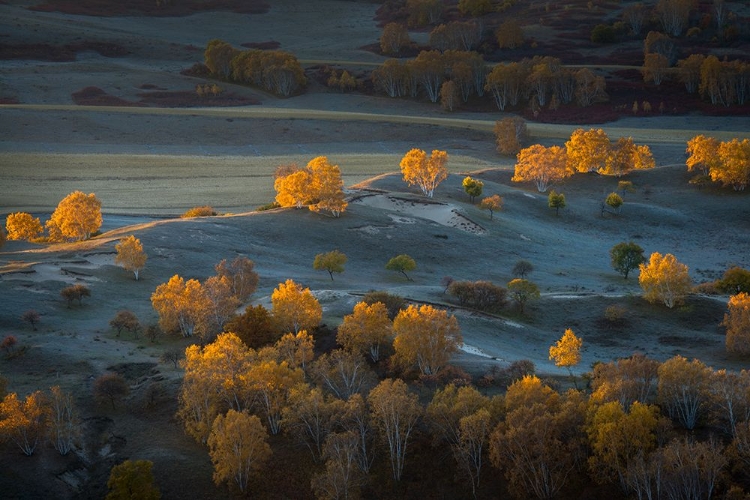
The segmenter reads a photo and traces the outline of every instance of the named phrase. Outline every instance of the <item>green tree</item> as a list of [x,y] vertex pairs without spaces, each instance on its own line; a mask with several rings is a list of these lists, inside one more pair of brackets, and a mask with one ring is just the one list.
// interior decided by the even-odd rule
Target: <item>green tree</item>
[[617,244],[610,249],[610,254],[612,267],[626,279],[628,278],[629,272],[639,267],[642,263],[647,262],[643,254],[644,250],[638,245],[632,242],[622,242]]
[[548,200],[548,204],[549,208],[552,208],[556,210],[556,215],[559,215],[559,210],[567,205],[566,204],[565,195],[562,193],[558,193],[553,190],[549,193]]
[[518,304],[521,315],[524,313],[525,305],[529,300],[538,299],[540,295],[537,285],[532,282],[525,279],[518,279],[518,278],[510,281],[507,286],[508,292],[513,300]]
[[464,190],[470,198],[471,203],[473,203],[475,198],[481,196],[483,189],[483,181],[475,179],[469,176],[467,176],[462,183]]
[[347,259],[346,255],[338,250],[334,250],[326,253],[317,254],[314,260],[313,267],[316,270],[324,270],[328,271],[331,279],[333,282],[333,272],[342,273],[344,270],[344,264],[346,263]]
[[111,468],[110,476],[107,483],[109,490],[105,500],[160,500],[161,494],[155,483],[154,477],[152,472],[153,462],[146,460],[137,460],[135,461],[127,460]]
[[616,213],[619,213],[621,207],[624,202],[621,196],[616,193],[612,192],[607,197],[604,203],[608,206],[612,208]]
[[386,265],[385,269],[394,271],[402,273],[407,279],[407,280],[412,281],[412,279],[407,275],[406,271],[410,271],[415,270],[417,266],[415,260],[410,256],[405,254],[401,254],[390,259]]

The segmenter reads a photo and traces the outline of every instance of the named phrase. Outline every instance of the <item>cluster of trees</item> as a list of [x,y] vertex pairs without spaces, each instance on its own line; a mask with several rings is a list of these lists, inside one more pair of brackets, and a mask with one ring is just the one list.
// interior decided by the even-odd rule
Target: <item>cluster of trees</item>
[[239,50],[221,40],[215,39],[208,42],[204,55],[205,64],[213,76],[221,79],[255,86],[276,94],[285,97],[300,91],[306,84],[306,80],[303,69],[294,55],[283,51],[275,50],[270,51],[257,49]]
[[[61,200],[49,219],[44,226],[47,230],[46,240],[50,242],[79,241],[89,239],[102,225],[101,202],[93,193],[87,195],[79,191],[74,191]],[[7,239],[12,240],[21,240],[34,241],[41,237],[44,229],[39,219],[25,212],[18,212],[7,215],[6,221]]]
[[185,337],[197,336],[202,342],[206,342],[222,330],[224,326],[234,314],[235,310],[254,292],[258,282],[258,275],[253,269],[255,263],[246,257],[238,256],[229,264],[225,259],[215,266],[216,275],[208,278],[202,283],[194,278],[186,280],[178,275],[174,275],[169,281],[158,286],[151,296],[151,302],[159,317],[159,327],[166,333],[179,333]]
[[522,277],[512,279],[507,285],[507,289],[485,280],[473,281],[455,281],[451,279],[447,287],[447,292],[458,299],[460,305],[484,311],[496,312],[504,307],[508,296],[516,303],[521,314],[523,314],[527,303],[540,297],[540,291],[536,284]]
[[725,186],[732,186],[735,191],[743,190],[750,181],[750,139],[739,140],[735,138],[730,141],[719,141],[715,138],[699,135],[688,141],[686,152],[688,156],[686,164],[689,171],[697,170],[703,178],[708,178]]
[[337,165],[331,165],[325,155],[310,160],[305,168],[300,168],[295,165],[291,165],[278,169],[274,183],[274,188],[276,192],[276,203],[280,206],[301,208],[306,205],[310,210],[315,212],[328,211],[335,217],[339,217],[341,213],[345,211],[348,204],[345,199],[340,169]]
[[636,145],[631,138],[621,138],[613,143],[602,129],[591,129],[587,131],[579,128],[572,133],[570,140],[565,143],[565,147],[533,145],[518,152],[513,182],[521,182],[534,181],[539,192],[544,192],[552,185],[560,182],[576,173],[598,172],[603,175],[613,175],[619,177],[633,170],[648,169],[655,167],[655,163],[649,147],[645,145]]

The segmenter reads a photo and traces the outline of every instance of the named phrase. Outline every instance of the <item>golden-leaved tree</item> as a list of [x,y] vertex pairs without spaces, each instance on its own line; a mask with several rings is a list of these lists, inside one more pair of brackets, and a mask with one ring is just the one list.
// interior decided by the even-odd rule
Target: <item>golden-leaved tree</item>
[[728,304],[728,311],[725,315],[722,325],[726,327],[726,348],[728,352],[744,355],[750,354],[750,295],[743,292],[730,297]]
[[447,364],[451,356],[462,345],[463,341],[457,319],[444,310],[425,305],[418,307],[411,305],[397,315],[393,322],[395,359],[400,366],[406,368],[416,365],[422,375],[434,375],[439,373]]
[[639,283],[644,292],[644,298],[651,303],[663,302],[669,309],[682,303],[692,287],[692,282],[688,272],[688,266],[679,262],[671,253],[663,256],[657,252],[653,252],[650,257],[649,262],[640,264]]
[[429,158],[424,150],[414,148],[405,154],[400,163],[400,166],[404,181],[409,185],[417,185],[425,196],[432,198],[436,187],[448,177],[448,171],[446,166],[448,159],[447,151],[433,150]]
[[689,155],[686,161],[688,171],[699,170],[703,176],[708,176],[710,171],[720,166],[720,162],[718,154],[718,150],[720,142],[715,138],[702,135],[697,135],[687,142],[686,154]]
[[496,194],[491,196],[483,198],[480,202],[479,207],[481,209],[488,210],[490,213],[490,217],[492,221],[494,216],[494,212],[502,209],[503,205],[503,198]]
[[213,480],[217,485],[227,481],[234,481],[238,488],[244,493],[252,476],[263,468],[272,453],[266,430],[258,417],[244,412],[239,412],[231,409],[224,415],[218,415],[213,423],[210,435],[208,439],[209,453],[214,466]]
[[245,256],[238,256],[229,263],[224,259],[214,267],[218,277],[226,277],[229,281],[233,295],[241,302],[245,302],[248,298],[256,289],[259,279],[258,273],[254,271],[254,262]]
[[381,302],[370,304],[359,302],[354,306],[352,314],[344,316],[343,320],[337,331],[337,342],[348,351],[356,353],[367,353],[374,363],[379,361],[381,348],[391,342],[393,330],[393,325],[389,317],[386,306]]
[[551,185],[561,181],[572,175],[574,171],[568,166],[566,153],[564,149],[558,146],[547,147],[537,144],[524,149],[518,153],[514,176],[510,179],[514,182],[522,182],[531,181],[535,183],[539,192],[545,192]]
[[37,391],[28,395],[23,401],[19,400],[16,393],[7,394],[0,403],[0,439],[12,440],[26,456],[31,456],[40,442],[44,440],[49,412],[43,392]]
[[549,359],[554,361],[556,366],[561,367],[565,367],[568,371],[572,379],[573,375],[571,368],[579,363],[581,358],[580,352],[582,347],[583,341],[575,335],[571,329],[566,329],[562,337],[553,345],[549,349]]
[[329,252],[318,254],[316,256],[313,263],[313,268],[316,270],[325,270],[330,273],[328,274],[333,282],[333,272],[342,273],[344,270],[344,265],[347,260],[347,256],[338,250],[334,250]]
[[696,358],[690,361],[683,357],[678,355],[662,363],[658,370],[659,379],[658,384],[658,400],[662,408],[666,409],[669,416],[678,421],[685,429],[692,430],[706,413],[711,403],[712,396],[709,389],[712,375],[712,369]]
[[145,266],[147,256],[139,239],[132,235],[122,239],[114,246],[117,253],[115,257],[115,264],[122,266],[125,270],[133,272],[136,280],[139,280],[139,273]]
[[736,191],[744,190],[747,185],[750,181],[750,139],[744,139],[741,141],[735,138],[730,141],[721,142],[718,148],[718,154],[720,162],[720,166],[711,170],[710,173],[711,179],[716,182],[720,182],[724,186],[731,186]]
[[630,137],[626,138],[622,136],[615,144],[611,145],[610,150],[603,167],[597,171],[603,175],[612,175],[620,177],[629,173],[633,170],[641,170],[654,168],[655,162],[651,153],[650,148],[646,145],[636,145]]
[[6,219],[7,240],[30,240],[37,237],[44,231],[39,218],[35,218],[30,214],[23,212],[19,212],[9,214]]
[[275,200],[281,207],[292,207],[301,208],[308,203],[311,198],[310,186],[311,182],[310,174],[308,171],[300,169],[282,176],[278,176],[275,180],[274,184],[274,188],[277,194]]
[[317,327],[322,318],[322,307],[309,288],[304,288],[289,278],[285,283],[280,283],[271,295],[272,309],[272,314],[280,331],[297,333],[301,330],[307,330]]
[[125,461],[112,467],[107,484],[109,491],[104,500],[122,500],[138,498],[140,500],[159,500],[161,497],[161,493],[155,483],[154,477],[152,472],[153,462],[146,460]]
[[278,434],[282,427],[282,411],[287,405],[290,391],[304,383],[304,372],[299,368],[293,368],[285,361],[278,362],[272,359],[260,359],[251,365],[250,369],[244,376],[244,381],[252,394],[254,403],[253,410],[265,419],[270,433],[274,435]]
[[326,156],[319,156],[309,161],[305,169],[299,169],[276,177],[273,188],[277,191],[276,202],[283,207],[292,207],[301,208],[306,205],[311,210],[316,212],[327,211],[338,218],[348,205],[344,197],[343,182],[339,166],[330,164]]
[[608,157],[610,153],[610,141],[606,133],[601,129],[591,129],[587,132],[582,129],[576,129],[571,135],[570,139],[565,144],[569,167],[575,171],[583,173],[598,171],[605,166]]
[[524,143],[528,138],[528,133],[526,123],[521,117],[509,117],[495,122],[494,131],[496,142],[496,148],[499,154],[516,155],[522,148]]
[[189,337],[195,334],[203,335],[206,329],[208,316],[211,307],[209,299],[199,281],[192,279],[186,281],[178,275],[174,275],[169,281],[158,286],[151,296],[152,307],[156,310],[159,316],[159,325],[164,332],[173,332],[178,331],[185,337]]
[[69,240],[78,241],[90,238],[91,234],[99,230],[102,223],[101,202],[94,193],[86,194],[80,191],[75,191],[62,199],[46,224],[51,242]]

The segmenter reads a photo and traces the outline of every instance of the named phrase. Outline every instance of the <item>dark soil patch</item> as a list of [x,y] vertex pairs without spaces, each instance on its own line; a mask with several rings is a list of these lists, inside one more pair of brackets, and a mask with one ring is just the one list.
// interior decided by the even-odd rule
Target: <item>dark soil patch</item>
[[173,17],[186,16],[199,12],[216,11],[228,11],[245,14],[261,14],[267,12],[271,6],[265,0],[187,0],[178,2],[146,0],[132,0],[128,2],[118,2],[110,0],[82,0],[78,1],[64,0],[50,0],[39,5],[31,7],[30,10],[45,12],[60,12],[68,14],[83,15],[104,17],[131,16]]
[[70,44],[59,46],[44,44],[0,44],[0,60],[38,60],[58,62],[74,61],[79,52],[88,51],[94,51],[105,57],[120,57],[130,54],[128,50],[116,44],[103,42],[81,42],[83,43]]
[[99,106],[142,106],[142,104],[122,99],[118,97],[107,94],[105,91],[97,87],[92,86],[73,93],[71,96],[74,103],[78,105]]
[[139,101],[129,101],[116,96],[109,95],[103,90],[97,87],[87,87],[71,95],[75,104],[91,106],[129,106],[138,107],[142,106],[161,107],[197,107],[220,106],[243,106],[261,104],[260,100],[229,93],[223,93],[216,96],[200,96],[194,91],[165,91],[161,90],[150,92],[138,93]]

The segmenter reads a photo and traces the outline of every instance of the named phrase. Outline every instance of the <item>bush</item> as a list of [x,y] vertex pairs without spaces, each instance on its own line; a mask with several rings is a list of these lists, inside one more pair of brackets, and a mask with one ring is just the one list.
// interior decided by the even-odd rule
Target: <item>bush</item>
[[392,320],[396,317],[401,310],[406,308],[407,306],[405,299],[397,295],[393,295],[383,291],[372,291],[365,294],[362,301],[370,305],[376,302],[380,302],[384,304],[388,312],[388,316]]
[[503,307],[505,303],[507,293],[505,289],[490,282],[486,281],[478,281],[474,282],[464,281],[453,281],[448,288],[448,292],[452,295],[456,297],[461,305],[472,308],[485,311],[492,311],[497,310]]
[[208,206],[198,206],[190,209],[181,215],[181,218],[206,217],[209,216],[216,216],[217,212],[214,211],[212,207]]
[[750,293],[750,270],[744,269],[738,266],[734,266],[726,271],[721,279],[717,283],[717,288],[724,293],[735,294],[742,292]]
[[67,303],[68,309],[72,305],[73,301],[78,301],[79,306],[82,305],[82,298],[91,296],[90,290],[84,285],[80,284],[76,284],[64,288],[61,292],[61,297],[65,299]]
[[282,206],[280,204],[274,201],[274,202],[266,204],[256,208],[256,211],[263,211],[279,208]]
[[109,402],[114,410],[116,407],[114,403],[129,394],[129,387],[123,376],[116,373],[107,373],[97,378],[94,382],[93,389],[95,399],[100,402]]
[[614,28],[611,26],[603,24],[599,24],[592,29],[590,38],[593,43],[597,43],[602,44],[615,42],[616,38],[616,34]]

